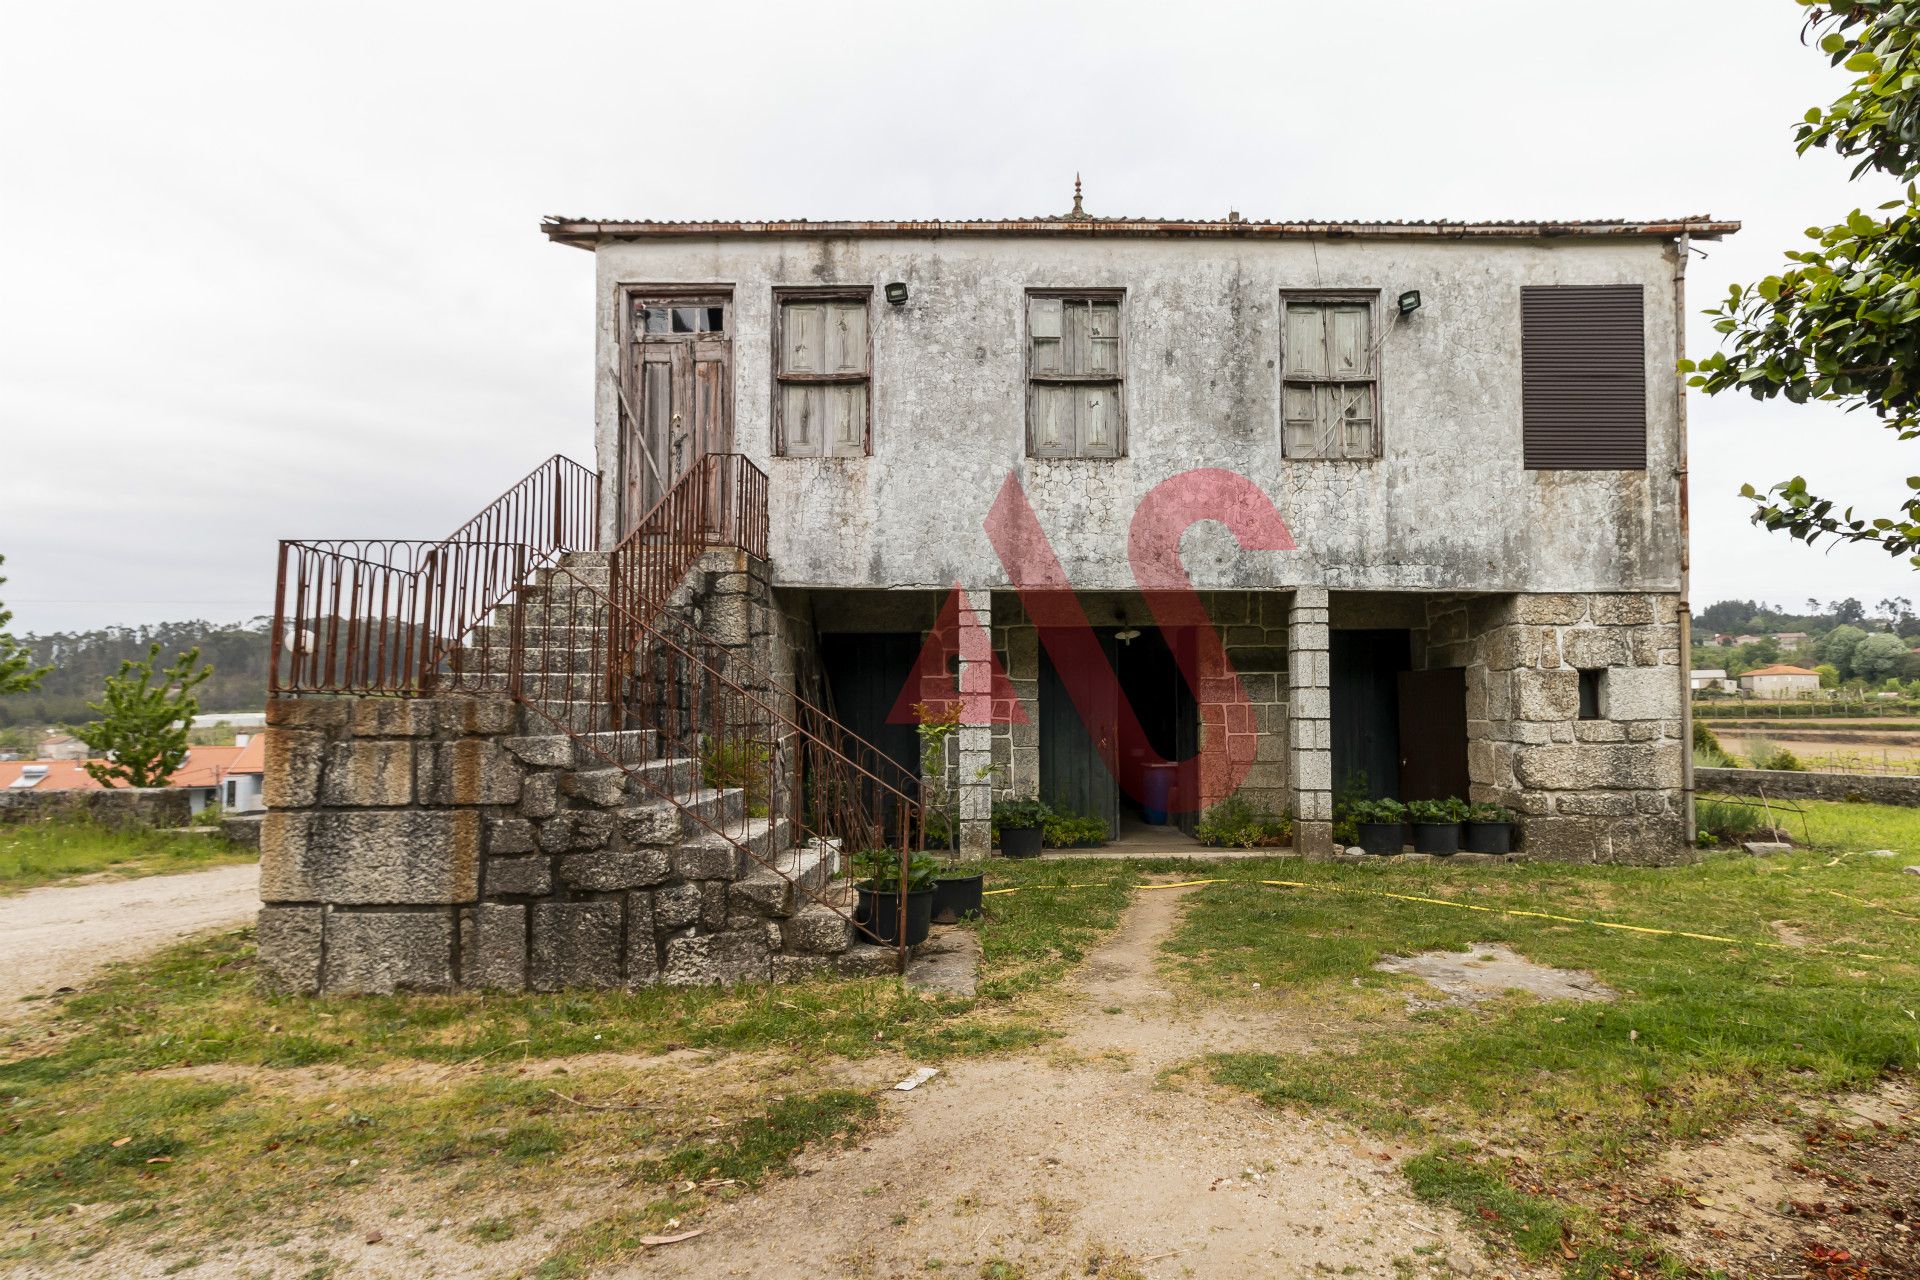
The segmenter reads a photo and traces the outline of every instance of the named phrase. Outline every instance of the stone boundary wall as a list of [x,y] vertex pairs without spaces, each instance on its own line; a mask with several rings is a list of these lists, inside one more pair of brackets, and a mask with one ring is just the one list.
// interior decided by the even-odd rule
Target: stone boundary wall
[[1808,799],[1861,802],[1905,806],[1920,806],[1920,777],[1839,773],[1695,767],[1695,791],[1785,799]]
[[190,798],[183,788],[116,789],[39,791],[27,789],[0,789],[0,825],[56,820],[90,820],[104,826],[125,829],[159,829],[187,827],[191,823]]

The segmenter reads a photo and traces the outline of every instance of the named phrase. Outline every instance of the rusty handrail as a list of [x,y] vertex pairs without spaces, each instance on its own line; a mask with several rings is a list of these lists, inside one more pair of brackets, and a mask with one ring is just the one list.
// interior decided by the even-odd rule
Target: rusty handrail
[[534,570],[552,564],[565,552],[597,547],[598,474],[561,455],[553,455],[448,536],[438,540],[377,539],[281,540],[268,681],[269,694],[358,693],[409,696],[472,685],[453,665],[457,656],[478,653],[481,671],[494,638],[489,630],[476,647],[472,638],[489,615],[513,596]]

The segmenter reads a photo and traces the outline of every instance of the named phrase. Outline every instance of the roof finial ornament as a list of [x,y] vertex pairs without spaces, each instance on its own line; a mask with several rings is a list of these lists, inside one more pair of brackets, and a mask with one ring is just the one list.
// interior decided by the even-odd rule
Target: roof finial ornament
[[1082,200],[1082,185],[1080,173],[1076,172],[1074,187],[1074,195],[1072,208],[1066,218],[1084,220],[1090,218],[1084,211]]

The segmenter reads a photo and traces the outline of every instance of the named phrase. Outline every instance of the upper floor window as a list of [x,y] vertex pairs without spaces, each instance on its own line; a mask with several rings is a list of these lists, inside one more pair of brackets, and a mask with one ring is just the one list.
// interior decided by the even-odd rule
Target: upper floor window
[[1523,455],[1527,469],[1642,470],[1647,466],[1647,357],[1644,332],[1644,299],[1641,285],[1531,286],[1521,288]]
[[1123,386],[1124,366],[1121,322],[1122,291],[1115,290],[1029,293],[1027,304],[1028,454],[1040,458],[1112,458],[1124,454]]
[[837,290],[784,290],[776,292],[774,440],[776,454],[797,457],[859,457],[871,452],[870,412],[871,354],[868,314],[871,291],[863,289]]
[[1292,458],[1323,459],[1370,459],[1380,456],[1377,355],[1377,293],[1283,294],[1282,320],[1283,455]]

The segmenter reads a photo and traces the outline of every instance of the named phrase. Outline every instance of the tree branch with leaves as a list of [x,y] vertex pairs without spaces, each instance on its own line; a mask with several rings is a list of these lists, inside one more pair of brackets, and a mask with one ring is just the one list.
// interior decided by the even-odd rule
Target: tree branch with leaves
[[[1727,343],[1719,353],[1680,364],[1692,385],[1712,394],[1741,390],[1757,399],[1824,400],[1873,415],[1903,442],[1920,436],[1920,189],[1920,7],[1909,0],[1797,0],[1808,12],[1803,35],[1857,79],[1827,108],[1811,108],[1795,132],[1798,152],[1820,147],[1857,160],[1852,177],[1877,171],[1907,184],[1905,193],[1870,214],[1856,208],[1841,223],[1807,230],[1812,247],[1786,253],[1787,267],[1748,287],[1733,286],[1727,299],[1709,312]],[[1920,479],[1908,478],[1909,496],[1896,512],[1868,513],[1811,491],[1801,475],[1773,484],[1764,494],[1748,483],[1740,493],[1755,504],[1754,522],[1810,543],[1822,538],[1880,544],[1890,554],[1908,556],[1920,566]]]
[[75,730],[76,736],[104,760],[86,764],[87,772],[103,786],[164,787],[188,756],[190,723],[200,707],[192,691],[213,674],[211,666],[200,665],[197,647],[179,655],[171,665],[156,673],[155,665],[162,647],[152,644],[144,661],[123,660],[118,673],[106,679],[103,701],[88,704],[101,718]]
[[[36,666],[33,652],[19,642],[6,630],[14,615],[0,603],[0,696],[31,691],[54,669],[50,666]],[[8,580],[0,576],[0,586]],[[4,556],[0,556],[0,565],[4,565]]]

